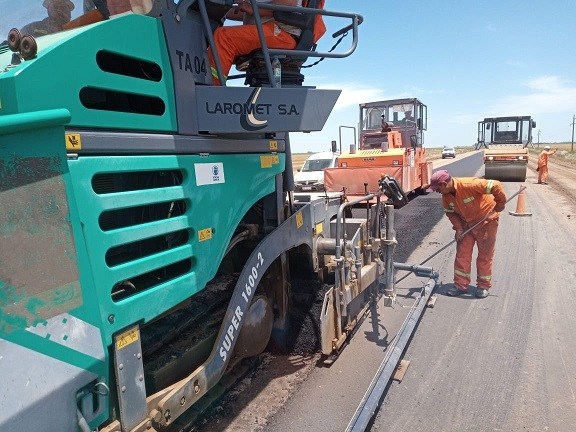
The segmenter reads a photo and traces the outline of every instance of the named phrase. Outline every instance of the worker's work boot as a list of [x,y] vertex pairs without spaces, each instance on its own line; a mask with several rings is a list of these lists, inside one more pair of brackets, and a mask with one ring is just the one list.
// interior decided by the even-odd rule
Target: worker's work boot
[[465,294],[467,294],[468,291],[465,289],[461,289],[456,286],[452,286],[452,287],[448,289],[445,293],[448,296],[454,297],[459,296]]
[[476,290],[475,297],[480,298],[484,298],[488,296],[489,294],[488,290],[480,288]]

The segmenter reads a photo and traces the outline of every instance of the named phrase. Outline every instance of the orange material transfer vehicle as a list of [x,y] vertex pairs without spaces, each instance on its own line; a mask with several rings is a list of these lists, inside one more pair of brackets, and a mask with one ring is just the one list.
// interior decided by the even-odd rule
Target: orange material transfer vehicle
[[397,181],[405,195],[414,192],[424,192],[432,172],[432,163],[427,160],[423,133],[427,126],[427,106],[415,98],[406,98],[360,104],[359,148],[351,147],[351,152],[340,154],[336,168],[326,169],[324,173],[325,188],[329,192],[344,192],[348,197],[361,195],[378,190],[378,181],[385,175],[392,177]]

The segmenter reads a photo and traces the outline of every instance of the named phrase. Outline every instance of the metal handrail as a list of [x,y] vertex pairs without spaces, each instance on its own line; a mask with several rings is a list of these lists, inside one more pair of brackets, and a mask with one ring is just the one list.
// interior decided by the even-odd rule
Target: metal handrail
[[[278,87],[273,78],[273,72],[271,62],[271,56],[282,55],[333,58],[345,58],[352,54],[356,49],[358,42],[358,27],[363,21],[363,17],[357,14],[342,12],[336,12],[310,8],[289,6],[254,2],[252,4],[255,23],[259,36],[266,69],[269,81],[273,87]],[[353,39],[350,48],[346,51],[341,53],[321,52],[307,50],[303,50],[268,48],[264,34],[262,24],[262,20],[258,12],[260,8],[275,11],[295,12],[303,14],[308,14],[330,16],[344,18],[350,18],[352,22],[334,33],[333,38],[350,30],[353,32]],[[220,71],[217,63],[217,70],[220,77]]]

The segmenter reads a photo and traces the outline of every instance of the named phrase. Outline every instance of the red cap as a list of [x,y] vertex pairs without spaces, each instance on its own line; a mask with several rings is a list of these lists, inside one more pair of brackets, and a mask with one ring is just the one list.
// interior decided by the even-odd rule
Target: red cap
[[431,177],[430,182],[430,187],[433,191],[437,191],[441,183],[443,183],[448,182],[451,178],[451,176],[447,170],[439,170],[434,173]]

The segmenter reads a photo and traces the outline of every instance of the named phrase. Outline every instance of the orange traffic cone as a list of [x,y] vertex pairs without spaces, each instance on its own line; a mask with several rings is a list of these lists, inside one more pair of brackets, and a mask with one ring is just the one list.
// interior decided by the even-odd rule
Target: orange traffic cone
[[525,211],[526,203],[525,193],[525,189],[521,184],[520,189],[521,189],[518,195],[517,202],[516,210],[515,212],[509,211],[509,214],[515,216],[530,216],[533,214]]

